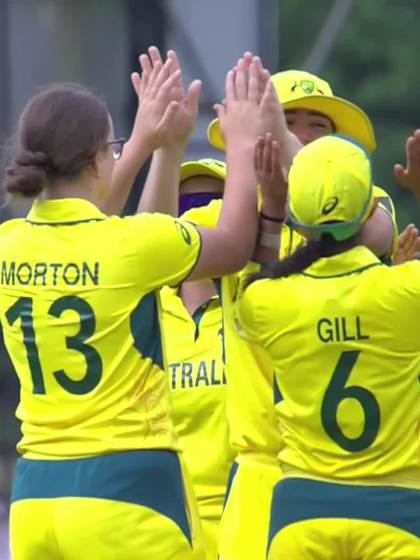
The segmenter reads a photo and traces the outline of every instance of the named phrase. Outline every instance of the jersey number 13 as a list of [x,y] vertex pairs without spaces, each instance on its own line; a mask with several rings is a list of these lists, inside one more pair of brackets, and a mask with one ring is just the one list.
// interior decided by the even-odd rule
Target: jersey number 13
[[[52,303],[48,311],[49,315],[60,318],[63,313],[69,310],[78,313],[80,320],[80,329],[77,335],[66,337],[66,348],[80,352],[86,360],[86,372],[82,379],[78,380],[71,379],[63,369],[52,372],[58,383],[69,393],[81,395],[90,392],[97,386],[102,376],[103,367],[101,357],[94,347],[84,342],[95,333],[96,323],[95,316],[92,308],[88,302],[76,296],[65,296],[59,298]],[[28,297],[21,297],[6,311],[6,319],[11,327],[19,318],[33,385],[33,394],[45,394],[45,384],[33,324],[33,299]]]

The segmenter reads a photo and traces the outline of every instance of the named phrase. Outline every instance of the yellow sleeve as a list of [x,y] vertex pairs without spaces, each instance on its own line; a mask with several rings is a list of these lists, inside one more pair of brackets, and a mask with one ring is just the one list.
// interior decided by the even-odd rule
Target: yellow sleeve
[[222,200],[218,199],[212,201],[206,206],[191,209],[184,213],[181,217],[181,219],[189,222],[199,227],[208,228],[215,228],[218,222],[222,206]]
[[243,338],[263,345],[264,338],[264,321],[261,321],[260,313],[266,303],[266,297],[264,291],[264,287],[267,281],[265,280],[259,280],[248,286],[245,290],[241,290],[235,306],[235,325],[239,335]]
[[129,231],[129,243],[134,249],[136,257],[135,265],[141,270],[142,282],[147,291],[152,291],[165,285],[173,286],[179,284],[190,274],[198,259],[201,247],[201,237],[196,227],[189,223],[166,215],[155,213],[144,213],[126,218]]
[[396,220],[396,216],[395,207],[392,199],[385,190],[377,186],[373,186],[373,194],[374,198],[377,202],[380,209],[388,214],[392,221],[394,230],[393,246],[388,252],[388,253],[382,256],[381,260],[385,261],[390,260],[393,258],[396,252],[398,243],[398,228]]

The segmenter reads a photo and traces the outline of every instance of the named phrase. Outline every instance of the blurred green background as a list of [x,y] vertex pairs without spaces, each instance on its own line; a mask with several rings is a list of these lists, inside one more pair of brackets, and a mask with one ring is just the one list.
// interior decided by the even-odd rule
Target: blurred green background
[[[393,178],[393,164],[399,162],[405,162],[405,141],[415,128],[420,127],[420,73],[418,69],[420,0],[354,0],[332,49],[319,73],[324,78],[329,81],[335,94],[351,101],[362,107],[372,120],[375,129],[378,147],[373,157],[375,183],[387,190],[394,200],[400,229],[413,221],[420,227],[420,211],[411,194],[398,187]],[[290,68],[302,69],[328,15],[336,4],[335,0],[317,0],[309,1],[281,0],[279,10],[279,70]]]

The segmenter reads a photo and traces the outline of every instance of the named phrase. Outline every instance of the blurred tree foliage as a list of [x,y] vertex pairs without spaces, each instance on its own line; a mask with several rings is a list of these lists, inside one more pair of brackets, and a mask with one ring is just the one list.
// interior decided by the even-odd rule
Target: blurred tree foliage
[[[420,212],[411,195],[398,187],[393,178],[392,166],[397,162],[405,162],[404,142],[414,128],[420,127],[420,73],[416,69],[419,45],[420,0],[356,0],[331,52],[319,74],[330,82],[336,95],[346,98],[362,107],[372,120],[376,134],[378,147],[373,157],[375,182],[386,189],[395,200],[400,229],[413,220],[420,227]],[[281,69],[294,68],[303,68],[306,59],[314,45],[321,28],[336,0],[316,0],[312,1],[280,0],[279,44]]]

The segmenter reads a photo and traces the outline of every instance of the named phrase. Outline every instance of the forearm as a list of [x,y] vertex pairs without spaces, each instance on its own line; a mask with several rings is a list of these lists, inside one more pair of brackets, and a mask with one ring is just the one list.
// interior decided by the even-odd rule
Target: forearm
[[180,176],[180,167],[184,153],[184,145],[160,148],[154,152],[150,168],[139,203],[138,212],[160,212],[174,216],[178,215],[179,182]]
[[283,220],[279,218],[274,221],[273,219],[268,220],[262,216],[266,215],[260,213],[258,234],[257,241],[252,259],[255,263],[263,264],[271,262],[279,259],[281,240],[281,236]]
[[287,190],[281,191],[280,188],[278,193],[274,193],[270,196],[267,191],[263,196],[263,200],[259,216],[259,225],[258,236],[252,260],[261,264],[273,261],[279,259],[281,240],[282,226],[286,219],[287,207]]
[[239,260],[243,262],[243,266],[251,259],[256,241],[258,226],[257,199],[257,179],[253,160],[254,144],[245,144],[241,146],[228,146],[226,155],[227,163],[227,176],[222,208],[218,224],[219,228],[229,231],[229,241]]
[[117,161],[112,175],[110,195],[108,197],[103,206],[103,211],[108,215],[121,213],[130,193],[135,180],[141,168],[151,154],[151,149],[150,144],[145,140],[141,142],[130,139],[126,144],[121,158]]
[[253,163],[253,145],[246,146],[236,146],[233,151],[227,150],[227,175],[222,208],[217,227],[213,229],[200,229],[202,240],[202,250],[198,261],[190,276],[191,281],[204,278],[219,277],[239,271],[251,260],[256,241],[258,221],[257,202],[257,183]]

